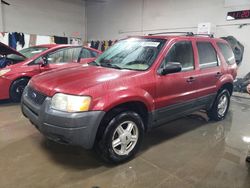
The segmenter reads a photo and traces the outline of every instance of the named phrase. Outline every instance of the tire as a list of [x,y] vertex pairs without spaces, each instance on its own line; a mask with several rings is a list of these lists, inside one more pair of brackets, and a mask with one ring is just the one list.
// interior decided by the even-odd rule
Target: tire
[[10,99],[14,102],[20,102],[23,91],[27,84],[28,84],[29,80],[28,78],[23,78],[19,79],[13,82],[10,88]]
[[218,94],[211,109],[208,111],[208,115],[210,119],[217,121],[223,120],[226,116],[230,105],[230,94],[228,90],[226,89],[224,89]]
[[[127,161],[135,156],[139,149],[144,135],[144,127],[143,122],[141,118],[137,113],[131,111],[127,111],[119,114],[112,118],[108,123],[99,141],[96,142],[95,147],[96,152],[107,162],[116,164],[121,163]],[[131,129],[128,131],[129,127]]]

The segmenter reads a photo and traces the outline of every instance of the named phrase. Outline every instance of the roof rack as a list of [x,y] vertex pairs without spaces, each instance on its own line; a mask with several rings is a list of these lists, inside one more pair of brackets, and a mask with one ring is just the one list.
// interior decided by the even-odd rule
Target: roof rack
[[194,34],[194,36],[206,36],[212,38],[214,38],[214,34]]
[[192,32],[162,32],[158,33],[148,34],[150,36],[158,35],[167,34],[180,34],[188,36],[206,36],[212,38],[214,38],[214,35],[212,34],[195,34]]
[[195,34],[192,32],[159,32],[161,33],[157,33],[147,34],[150,36],[158,35],[167,34],[183,34],[187,36],[192,36]]

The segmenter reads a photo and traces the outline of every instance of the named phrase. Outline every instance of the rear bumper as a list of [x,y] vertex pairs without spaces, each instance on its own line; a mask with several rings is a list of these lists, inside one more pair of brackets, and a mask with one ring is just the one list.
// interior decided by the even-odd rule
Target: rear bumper
[[11,80],[7,79],[3,77],[0,77],[0,100],[7,99],[9,99],[9,91],[11,83]]
[[94,143],[98,127],[105,113],[104,111],[94,111],[79,113],[68,113],[55,110],[50,108],[51,98],[47,97],[41,106],[36,104],[28,98],[26,92],[27,88],[23,94],[21,105],[22,111],[25,116],[33,123],[38,130],[48,138],[57,142],[65,144],[74,145],[78,145],[88,149],[92,148]]

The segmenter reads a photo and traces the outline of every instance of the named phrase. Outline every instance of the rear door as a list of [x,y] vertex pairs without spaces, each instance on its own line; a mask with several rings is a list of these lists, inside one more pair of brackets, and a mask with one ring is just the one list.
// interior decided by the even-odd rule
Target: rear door
[[193,110],[193,102],[196,97],[195,93],[198,86],[197,81],[197,71],[195,65],[195,54],[193,48],[193,44],[192,40],[176,40],[168,51],[165,57],[160,66],[158,71],[164,67],[164,65],[172,63],[177,62],[181,63],[182,67],[182,71],[177,73],[173,73],[165,75],[157,75],[156,80],[156,91],[157,97],[155,102],[156,106],[157,122],[157,126],[176,117]]
[[204,105],[209,104],[209,103],[217,93],[217,89],[216,85],[223,73],[222,69],[221,68],[221,62],[215,47],[213,43],[208,40],[201,40],[197,39],[195,48],[197,49],[198,55],[199,73],[197,76],[197,78],[199,86],[196,93],[197,97],[197,100],[199,100],[200,105]]

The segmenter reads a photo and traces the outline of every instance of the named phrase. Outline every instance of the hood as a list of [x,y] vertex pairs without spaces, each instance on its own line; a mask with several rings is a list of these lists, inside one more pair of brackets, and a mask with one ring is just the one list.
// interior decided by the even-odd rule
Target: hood
[[116,80],[123,80],[129,77],[134,76],[137,71],[125,70],[120,70],[109,68],[100,67],[96,66],[84,65],[83,66],[66,69],[59,69],[47,72],[34,77],[32,79],[30,83],[31,87],[48,96],[52,97],[56,93],[63,93],[75,95],[82,95],[86,94],[87,90],[90,90],[91,88],[101,84],[107,83]]
[[16,49],[11,48],[8,46],[0,42],[0,55],[8,55],[13,54],[26,58],[25,56],[15,50]]

